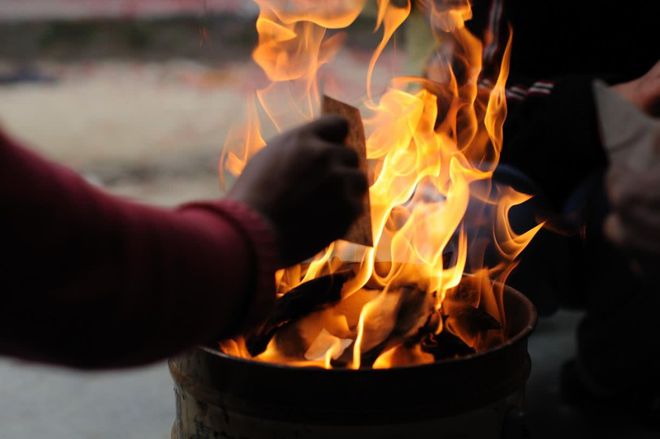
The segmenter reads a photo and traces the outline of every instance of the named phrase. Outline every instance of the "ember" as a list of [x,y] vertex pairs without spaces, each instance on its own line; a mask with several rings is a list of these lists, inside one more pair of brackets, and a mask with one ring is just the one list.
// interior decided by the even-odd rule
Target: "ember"
[[[431,363],[491,349],[506,341],[507,323],[503,301],[504,284],[518,257],[542,225],[519,235],[511,229],[508,210],[530,198],[492,180],[502,146],[502,130],[507,113],[505,94],[511,40],[489,89],[477,85],[482,76],[482,42],[466,29],[463,22],[472,16],[469,1],[452,1],[430,10],[439,46],[446,48],[446,62],[436,62],[430,67],[446,80],[440,84],[420,78],[394,77],[382,95],[376,96],[371,79],[383,51],[411,11],[410,2],[378,1],[377,29],[383,29],[383,39],[374,51],[365,83],[366,156],[371,183],[369,195],[373,248],[339,240],[309,262],[280,271],[276,277],[279,300],[274,314],[250,335],[221,342],[221,350],[229,355],[266,362],[328,368],[387,368]],[[257,0],[260,10],[257,26],[260,39],[252,57],[271,81],[267,87],[256,91],[243,132],[233,133],[226,145],[221,171],[238,175],[252,155],[265,145],[263,125],[279,131],[316,117],[321,107],[320,79],[323,65],[331,63],[345,36],[327,30],[348,28],[360,14],[366,2],[355,0],[327,0],[321,3],[303,0]],[[486,257],[487,251],[498,257]]]

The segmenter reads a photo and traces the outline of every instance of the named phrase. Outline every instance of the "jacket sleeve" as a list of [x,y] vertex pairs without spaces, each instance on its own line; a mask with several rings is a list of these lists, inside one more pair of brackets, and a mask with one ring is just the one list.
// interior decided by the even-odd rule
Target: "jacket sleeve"
[[596,108],[592,87],[593,77],[566,77],[555,80],[525,81],[513,75],[507,88],[508,116],[505,126],[505,142],[502,152],[501,163],[511,165],[523,172],[537,184],[556,209],[561,209],[574,191],[588,176],[607,166],[607,157],[599,137]]
[[193,203],[171,210],[153,208],[115,198],[90,185],[71,171],[42,159],[0,134],[0,289],[3,303],[0,309],[0,354],[82,368],[111,368],[137,365],[161,359],[197,344],[215,341],[262,317],[274,302],[275,241],[272,230],[259,215],[240,203],[225,201]]

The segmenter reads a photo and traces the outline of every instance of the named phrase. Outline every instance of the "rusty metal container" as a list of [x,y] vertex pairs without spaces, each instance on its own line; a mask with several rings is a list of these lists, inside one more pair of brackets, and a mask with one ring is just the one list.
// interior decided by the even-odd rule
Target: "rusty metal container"
[[175,382],[177,415],[172,434],[173,439],[231,438],[240,439],[409,439],[425,438],[460,439],[494,439],[524,437],[524,432],[518,429],[516,422],[524,401],[524,390],[531,368],[527,340],[535,325],[537,317],[535,308],[525,295],[506,287],[504,301],[508,322],[508,341],[494,350],[470,356],[426,365],[384,370],[326,370],[275,365],[233,358],[209,347],[200,347],[170,361],[170,370]]

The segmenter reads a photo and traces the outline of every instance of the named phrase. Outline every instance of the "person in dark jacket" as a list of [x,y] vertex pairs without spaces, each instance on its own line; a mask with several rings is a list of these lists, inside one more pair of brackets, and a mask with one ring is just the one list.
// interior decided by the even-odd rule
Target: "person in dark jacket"
[[[472,4],[473,18],[465,25],[485,42],[481,85],[486,88],[494,83],[509,35],[513,32],[510,75],[507,86],[508,116],[501,159],[502,167],[513,168],[527,177],[526,189],[533,187],[537,205],[541,205],[555,232],[546,229],[532,244],[510,281],[531,296],[544,314],[551,314],[559,306],[578,307],[587,311],[578,331],[578,351],[576,359],[563,367],[563,395],[572,402],[583,403],[598,400],[617,405],[632,401],[633,410],[660,425],[660,343],[656,340],[660,332],[660,289],[656,272],[660,261],[660,164],[639,173],[609,159],[600,136],[593,83],[597,77],[609,83],[612,89],[649,116],[660,117],[660,77],[657,2],[650,0],[632,0],[627,2],[474,0]],[[467,0],[422,0],[423,7],[434,1],[441,9]],[[433,68],[426,72],[433,81]],[[660,144],[656,150],[660,158]]]
[[310,257],[332,241],[343,236],[360,211],[367,186],[366,177],[357,169],[358,156],[343,144],[348,130],[345,119],[326,117],[275,138],[252,159],[225,199],[190,203],[173,210],[146,206],[114,197],[93,186],[68,169],[41,158],[0,132],[0,355],[87,369],[114,368],[139,365],[165,358],[197,344],[216,341],[260,320],[268,313],[275,298],[275,270]]

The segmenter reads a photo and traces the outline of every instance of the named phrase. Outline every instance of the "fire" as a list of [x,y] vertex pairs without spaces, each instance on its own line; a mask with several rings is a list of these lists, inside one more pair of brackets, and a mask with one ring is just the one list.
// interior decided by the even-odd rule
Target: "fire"
[[[542,225],[518,235],[509,224],[509,210],[530,197],[492,181],[503,143],[503,127],[507,111],[505,94],[511,39],[492,87],[485,89],[478,84],[482,70],[482,42],[463,25],[472,15],[469,1],[424,2],[443,55],[428,67],[441,82],[409,77],[393,77],[387,90],[376,98],[371,78],[387,45],[411,12],[410,1],[378,0],[376,30],[383,29],[382,41],[374,51],[365,81],[364,120],[371,177],[370,192],[374,247],[368,248],[338,240],[311,261],[277,272],[276,282],[280,298],[307,282],[336,273],[351,273],[341,290],[338,301],[278,328],[261,351],[251,356],[245,337],[221,342],[221,349],[230,355],[262,361],[302,366],[357,368],[384,368],[429,363],[443,357],[442,344],[456,339],[477,353],[502,342],[506,320],[502,303],[503,285],[520,255]],[[346,37],[335,30],[348,28],[365,8],[365,0],[255,0],[261,10],[256,24],[260,42],[252,55],[271,83],[256,91],[244,127],[228,136],[220,171],[238,176],[251,156],[266,145],[262,131],[264,125],[278,132],[317,116],[321,93],[319,74],[323,66],[332,61]]]

